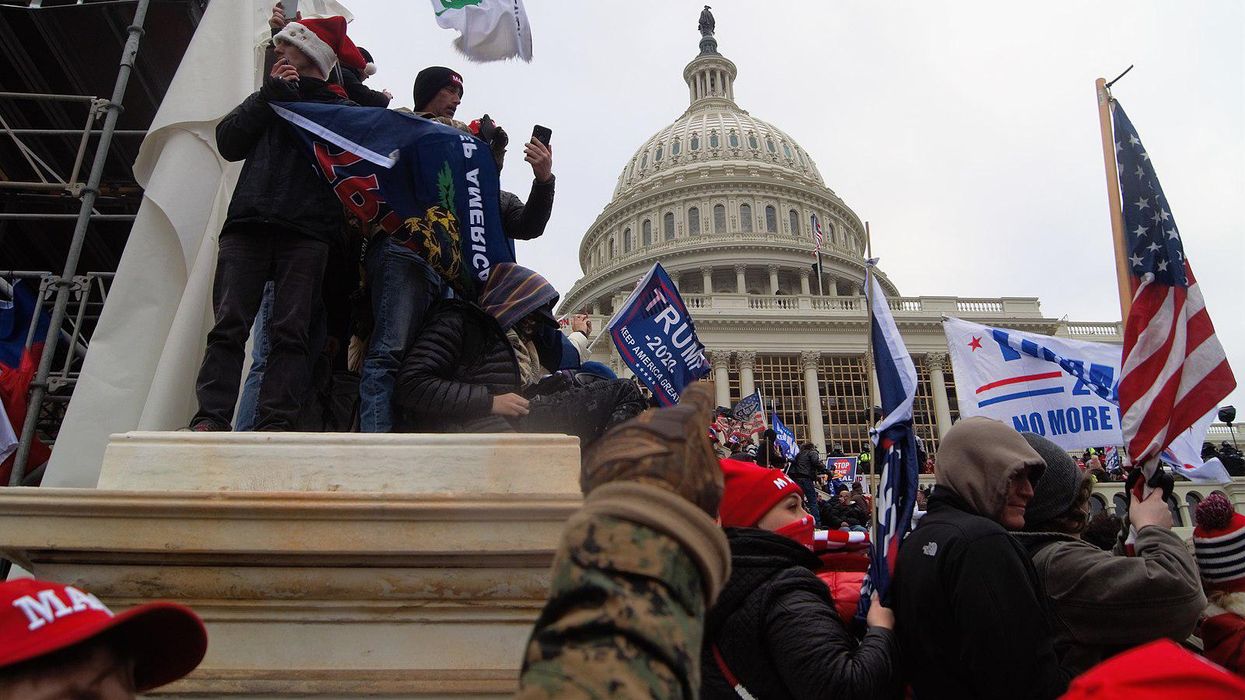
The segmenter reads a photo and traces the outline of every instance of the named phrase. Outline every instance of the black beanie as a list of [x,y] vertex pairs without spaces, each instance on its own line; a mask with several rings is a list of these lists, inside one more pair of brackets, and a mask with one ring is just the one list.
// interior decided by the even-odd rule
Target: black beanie
[[1020,434],[1041,457],[1046,465],[1041,477],[1034,485],[1034,494],[1027,506],[1025,514],[1026,529],[1031,529],[1063,514],[1073,503],[1076,498],[1082,477],[1082,473],[1068,453],[1048,439],[1033,433],[1024,432]]
[[450,85],[457,85],[461,91],[463,87],[463,81],[461,75],[449,68],[438,66],[432,66],[422,70],[417,74],[413,87],[414,108],[416,112],[423,111],[426,106],[441,89]]

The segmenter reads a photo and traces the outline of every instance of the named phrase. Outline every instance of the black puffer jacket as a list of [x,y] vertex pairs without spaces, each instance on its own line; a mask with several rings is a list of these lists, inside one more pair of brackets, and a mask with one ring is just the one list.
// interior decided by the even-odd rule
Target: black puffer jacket
[[405,423],[402,429],[426,432],[484,432],[494,423],[497,431],[507,431],[511,429],[504,419],[491,415],[492,396],[520,391],[519,363],[497,320],[473,304],[457,299],[437,301],[404,360],[398,376],[395,398]]
[[[261,231],[266,227],[277,226],[332,243],[341,240],[344,221],[342,205],[326,181],[313,165],[307,148],[290,126],[270,108],[266,89],[249,96],[216,126],[217,146],[222,157],[230,161],[245,161],[229,206],[223,230],[242,229]],[[298,101],[351,105],[355,104],[329,90],[324,81],[304,76],[299,80]]]
[[551,178],[547,183],[541,183],[534,180],[528,200],[526,204],[515,194],[502,190],[499,195],[499,206],[504,233],[509,238],[523,240],[535,239],[542,235],[551,215],[553,203],[556,178]]
[[813,479],[824,470],[819,454],[815,448],[810,447],[800,450],[789,473],[792,478]]
[[767,700],[787,698],[832,698],[836,700],[885,697],[895,689],[897,648],[895,635],[889,630],[871,627],[858,644],[836,613],[827,585],[812,572],[821,564],[816,556],[787,537],[756,528],[726,528],[732,554],[731,575],[713,608],[706,615],[705,641],[701,656],[703,680],[701,698],[729,699],[738,697],[720,670],[710,646],[715,643],[733,676],[755,697]]

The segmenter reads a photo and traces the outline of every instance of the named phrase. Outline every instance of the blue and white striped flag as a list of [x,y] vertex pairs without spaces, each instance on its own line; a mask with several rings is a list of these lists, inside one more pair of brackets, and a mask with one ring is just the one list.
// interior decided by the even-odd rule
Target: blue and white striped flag
[[884,605],[888,605],[889,590],[900,543],[909,530],[916,497],[919,468],[913,421],[913,406],[917,385],[916,369],[895,324],[886,298],[876,278],[872,277],[868,296],[873,315],[871,331],[875,370],[884,417],[870,434],[874,444],[874,460],[881,468],[881,475],[875,539],[871,546],[869,571],[862,586],[857,616],[863,618],[869,607],[871,594],[876,591]]

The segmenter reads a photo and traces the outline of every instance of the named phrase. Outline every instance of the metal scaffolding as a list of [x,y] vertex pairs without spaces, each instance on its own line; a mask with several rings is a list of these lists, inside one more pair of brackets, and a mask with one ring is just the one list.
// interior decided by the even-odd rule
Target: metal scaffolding
[[[0,188],[42,192],[61,192],[80,200],[78,214],[20,213],[0,213],[0,222],[11,220],[75,219],[75,226],[62,274],[40,273],[40,301],[53,294],[48,330],[35,379],[32,383],[27,412],[9,481],[10,486],[21,486],[26,480],[28,462],[42,410],[50,392],[76,378],[74,359],[80,357],[81,331],[91,303],[91,293],[97,281],[101,295],[100,308],[106,294],[105,275],[79,275],[77,268],[90,223],[94,220],[133,220],[132,214],[100,214],[95,208],[109,150],[123,106],[122,102],[134,67],[150,0],[138,0],[123,49],[111,98],[107,100],[86,96],[19,93],[0,93],[0,99],[24,99],[78,102],[88,105],[88,113],[72,169],[68,178],[62,178],[25,143],[23,136],[63,135],[64,129],[11,129],[7,123],[0,124],[0,130],[12,139],[39,179],[35,181],[0,181]],[[88,141],[95,133],[99,137],[89,175],[84,184],[78,180],[88,147]],[[68,344],[61,369],[54,374],[53,365],[64,333]],[[74,318],[67,323],[66,318],[72,297],[78,300]],[[103,125],[97,132],[92,128],[102,113]],[[21,276],[9,273],[10,279]]]

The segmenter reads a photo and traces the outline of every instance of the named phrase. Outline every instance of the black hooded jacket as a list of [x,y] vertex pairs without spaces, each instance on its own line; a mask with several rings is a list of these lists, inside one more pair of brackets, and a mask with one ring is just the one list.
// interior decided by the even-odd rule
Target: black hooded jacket
[[705,641],[701,656],[702,698],[728,699],[738,697],[715,661],[712,644],[716,645],[733,676],[755,697],[769,700],[787,698],[833,698],[837,700],[884,697],[893,691],[898,650],[895,635],[889,630],[871,627],[858,644],[836,612],[827,585],[813,573],[821,564],[814,554],[787,537],[756,528],[726,528],[732,554],[730,579],[706,616]]
[[267,78],[265,88],[249,96],[217,125],[215,133],[219,153],[227,161],[245,160],[229,206],[223,232],[239,229],[262,231],[274,226],[297,232],[333,244],[341,241],[344,223],[343,206],[327,182],[313,164],[307,148],[289,124],[272,110],[269,101],[300,101],[348,105],[355,104],[330,90],[324,81],[304,76],[298,82],[297,94],[281,92],[288,89],[275,78]]

